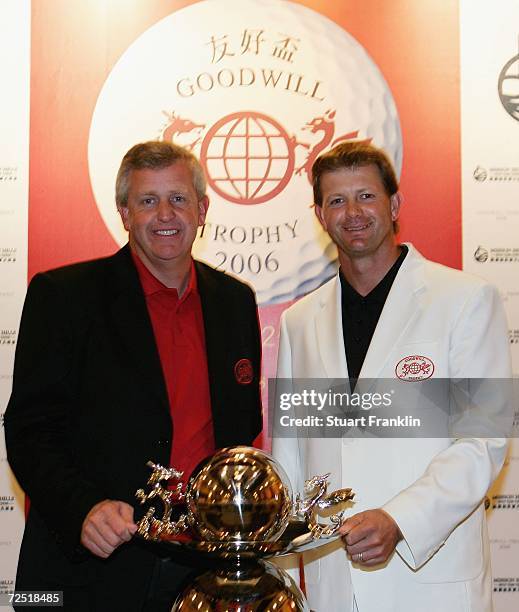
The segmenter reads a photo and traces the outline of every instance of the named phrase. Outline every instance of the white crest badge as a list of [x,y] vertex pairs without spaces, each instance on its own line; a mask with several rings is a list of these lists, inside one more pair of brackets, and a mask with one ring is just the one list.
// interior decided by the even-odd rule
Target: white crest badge
[[395,371],[397,377],[402,380],[407,381],[419,381],[427,379],[433,375],[435,367],[433,361],[427,357],[418,355],[410,355],[400,360],[396,366]]

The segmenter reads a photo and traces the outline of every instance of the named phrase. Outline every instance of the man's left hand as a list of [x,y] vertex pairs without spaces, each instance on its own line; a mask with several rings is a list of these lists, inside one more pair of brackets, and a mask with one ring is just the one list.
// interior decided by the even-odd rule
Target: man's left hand
[[389,514],[379,508],[358,513],[347,519],[341,526],[339,531],[345,544],[346,550],[353,562],[368,566],[373,566],[386,562],[394,550],[398,542],[402,539],[402,535],[396,523]]

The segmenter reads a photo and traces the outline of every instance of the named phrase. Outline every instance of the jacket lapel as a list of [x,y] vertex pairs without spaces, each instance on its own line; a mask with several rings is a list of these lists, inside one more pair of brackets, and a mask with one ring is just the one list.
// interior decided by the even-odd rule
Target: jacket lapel
[[133,367],[148,390],[150,394],[154,394],[169,413],[169,404],[166,387],[150,318],[136,268],[133,263],[128,244],[116,254],[113,259],[113,271],[112,300],[110,305],[113,328],[126,352],[129,368]]
[[421,309],[419,295],[424,286],[423,268],[424,258],[410,245],[408,245],[409,251],[395,279],[388,296],[377,325],[365,358],[360,374],[360,378],[373,379],[379,377],[396,345],[401,343],[411,322],[417,317]]
[[[229,331],[232,327],[231,323],[226,322],[228,315],[224,308],[225,302],[219,295],[219,288],[215,277],[199,262],[195,261],[198,289],[201,301],[203,317],[211,402],[215,435],[217,439],[219,431],[224,431],[226,426],[232,426],[232,411],[221,406],[227,394],[225,370],[228,365],[227,348]],[[220,440],[216,439],[217,447]]]
[[348,372],[343,337],[340,282],[338,275],[323,288],[319,308],[314,319],[315,331],[318,343],[319,352],[327,378],[332,379],[338,378],[343,379],[348,378]]

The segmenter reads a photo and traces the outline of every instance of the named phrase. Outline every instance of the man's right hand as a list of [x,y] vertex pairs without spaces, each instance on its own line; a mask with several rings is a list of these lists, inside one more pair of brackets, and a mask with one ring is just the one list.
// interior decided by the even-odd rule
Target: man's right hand
[[130,539],[137,529],[133,519],[133,507],[122,501],[104,500],[93,506],[87,515],[82,525],[81,538],[82,545],[95,555],[102,558],[106,558],[119,546]]

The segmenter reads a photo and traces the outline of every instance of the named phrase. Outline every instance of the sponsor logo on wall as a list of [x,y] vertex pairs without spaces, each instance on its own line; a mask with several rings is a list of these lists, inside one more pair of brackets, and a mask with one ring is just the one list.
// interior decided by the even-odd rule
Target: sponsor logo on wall
[[519,592],[519,577],[494,577],[493,582],[493,592]]
[[17,252],[17,248],[7,247],[0,247],[0,263],[12,263],[16,262]]
[[492,496],[491,503],[492,509],[499,510],[511,509],[515,509],[519,508],[519,494],[512,494],[502,495],[498,494]]
[[[510,116],[517,121],[519,121],[519,52],[506,61],[498,77],[498,90],[500,99],[503,107]],[[519,34],[516,39],[519,40]]]
[[16,329],[0,329],[0,346],[11,345],[16,345]]
[[479,245],[474,252],[474,260],[480,263],[515,263],[519,262],[519,247],[493,247],[489,248],[481,245]]
[[10,512],[14,510],[16,504],[14,496],[10,495],[0,495],[0,513],[5,512]]
[[473,176],[475,180],[479,182],[483,182],[487,179],[488,175],[488,173],[486,169],[480,166],[477,166],[473,173]]
[[519,344],[519,329],[510,329],[509,332],[509,339],[511,344]]
[[18,168],[15,166],[5,166],[0,168],[0,182],[10,182],[18,180]]
[[481,263],[483,263],[487,261],[489,256],[489,253],[487,249],[479,245],[474,254],[474,256],[475,260]]
[[491,545],[496,549],[503,550],[514,550],[519,547],[519,539],[515,538],[491,538],[490,541]]
[[0,578],[0,594],[4,595],[5,594],[12,593],[14,589],[15,582],[14,579],[2,578]]
[[497,223],[509,225],[512,224],[519,224],[519,208],[514,208],[512,202],[513,196],[509,198],[510,202],[502,205],[500,198],[494,198],[489,206],[488,201],[481,204],[485,207],[473,211],[474,219],[479,217],[478,222],[484,228],[488,223],[493,221]]
[[519,181],[519,167],[513,166],[495,166],[487,168],[478,165],[473,172],[473,178],[478,182],[482,183],[488,180],[490,182],[514,182]]

